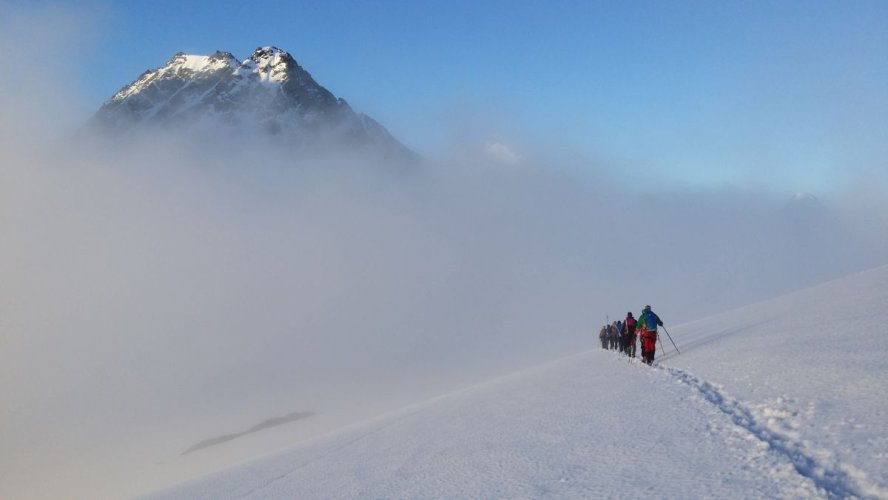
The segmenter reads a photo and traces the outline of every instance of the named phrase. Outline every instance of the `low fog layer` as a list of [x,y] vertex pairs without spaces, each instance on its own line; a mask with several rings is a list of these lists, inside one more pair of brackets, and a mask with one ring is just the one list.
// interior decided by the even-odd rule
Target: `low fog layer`
[[427,164],[406,170],[354,161],[302,161],[255,137],[221,149],[164,134],[111,144],[90,140],[48,118],[68,110],[49,80],[29,95],[23,81],[4,82],[0,123],[0,383],[0,497],[88,492],[87,496],[131,494],[288,444],[285,440],[202,463],[197,457],[238,441],[176,458],[192,444],[237,432],[273,417],[301,412],[314,414],[286,426],[305,426],[304,436],[561,355],[593,347],[602,322],[651,303],[668,326],[888,261],[887,213],[871,185],[846,196],[838,192],[818,202],[750,189],[686,190],[624,184],[608,165],[566,168],[558,158],[526,158],[518,164],[462,155],[460,160],[428,159]]
[[154,137],[133,145],[96,148],[85,143],[4,144],[0,185],[0,272],[0,325],[2,329],[0,430],[5,442],[0,464],[10,496],[55,477],[54,487],[112,487],[107,471],[147,483],[126,483],[118,493],[153,487],[144,468],[176,457],[193,443],[238,431],[275,416],[302,410],[343,423],[561,355],[595,346],[596,330],[605,320],[652,303],[668,326],[886,261],[886,238],[849,206],[789,203],[789,198],[746,191],[682,192],[623,186],[599,170],[585,178],[549,164],[431,163],[406,172],[373,165],[299,162],[250,140],[223,155],[168,138]]

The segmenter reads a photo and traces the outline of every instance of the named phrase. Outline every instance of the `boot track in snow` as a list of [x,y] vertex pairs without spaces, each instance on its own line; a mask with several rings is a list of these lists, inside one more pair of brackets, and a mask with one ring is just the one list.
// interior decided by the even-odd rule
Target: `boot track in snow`
[[679,369],[665,366],[656,366],[668,373],[678,381],[701,394],[704,399],[730,418],[734,424],[747,431],[774,452],[789,460],[796,471],[801,475],[809,479],[830,498],[874,498],[886,496],[884,492],[874,485],[859,471],[854,470],[853,475],[845,470],[850,468],[841,463],[825,463],[817,459],[801,442],[774,430],[758,421],[752,412],[743,404],[727,395],[712,384]]

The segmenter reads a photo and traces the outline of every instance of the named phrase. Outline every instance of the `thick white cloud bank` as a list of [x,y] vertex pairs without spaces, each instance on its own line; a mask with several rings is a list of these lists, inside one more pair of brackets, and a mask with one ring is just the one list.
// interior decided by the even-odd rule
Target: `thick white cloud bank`
[[[18,73],[0,82],[0,277],[0,497],[121,496],[146,491],[248,458],[365,417],[588,346],[602,321],[651,302],[669,325],[888,261],[888,219],[872,185],[848,198],[838,193],[820,205],[785,205],[789,198],[740,188],[709,192],[625,185],[618,173],[600,165],[576,175],[553,156],[506,168],[473,160],[437,161],[406,171],[358,162],[298,160],[255,137],[221,147],[163,134],[112,143],[93,141],[62,120],[78,102],[50,72],[35,80]],[[212,456],[173,460],[190,445],[296,411],[314,411],[315,416]],[[5,36],[2,53],[22,51],[23,40]],[[29,49],[51,54],[60,45],[52,40]]]
[[[248,143],[232,158],[155,137],[150,144],[101,154],[69,143],[63,147],[5,146],[0,186],[1,271],[0,300],[2,413],[4,497],[75,490],[127,494],[164,484],[146,479],[145,466],[170,458],[199,441],[246,428],[265,419],[297,411],[316,412],[297,433],[267,446],[277,447],[322,430],[542,360],[588,347],[607,313],[614,317],[652,302],[669,325],[885,261],[884,219],[865,224],[854,208],[797,213],[765,195],[747,192],[677,193],[630,191],[601,180],[571,177],[546,168],[490,169],[483,165],[431,165],[395,175],[375,165],[300,165]],[[269,450],[258,448],[171,474],[170,482]]]

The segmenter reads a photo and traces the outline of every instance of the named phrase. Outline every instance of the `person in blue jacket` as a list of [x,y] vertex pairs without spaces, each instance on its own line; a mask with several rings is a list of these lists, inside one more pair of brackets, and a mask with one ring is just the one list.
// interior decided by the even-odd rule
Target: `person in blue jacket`
[[662,321],[652,310],[650,305],[646,305],[638,318],[637,328],[640,332],[639,336],[641,340],[642,357],[642,361],[648,364],[652,364],[655,355],[657,336],[657,327],[663,325]]

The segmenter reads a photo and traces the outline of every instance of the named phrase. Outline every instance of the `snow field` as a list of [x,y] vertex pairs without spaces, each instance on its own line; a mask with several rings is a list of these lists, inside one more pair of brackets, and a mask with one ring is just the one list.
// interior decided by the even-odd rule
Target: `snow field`
[[872,319],[888,311],[888,267],[884,267],[678,327],[668,329],[683,352],[678,357],[668,345],[653,368],[608,351],[592,350],[437,398],[304,443],[284,452],[160,492],[145,498],[833,498],[888,498],[886,483],[886,402],[880,395],[885,378],[886,325]]
[[884,452],[888,447],[888,404],[878,394],[884,393],[888,364],[884,356],[888,349],[888,323],[880,319],[888,312],[888,266],[872,270],[678,327],[671,333],[682,338],[691,347],[680,356],[667,356],[665,363],[693,373],[701,379],[716,381],[738,399],[756,423],[755,433],[764,433],[776,438],[772,445],[783,446],[801,472],[809,475],[834,496],[888,497],[888,456]]
[[[731,426],[728,416],[699,398],[669,372],[619,360],[612,353],[592,351],[430,401],[304,445],[293,450],[146,498],[512,498],[695,497],[735,497],[758,498],[818,496],[816,487],[810,479],[786,471],[792,467]],[[771,470],[786,476],[778,481],[761,481]]]

